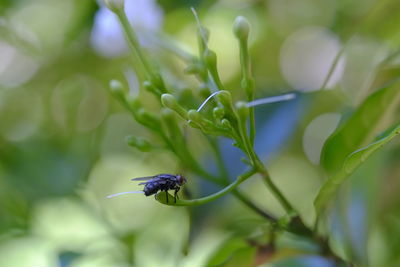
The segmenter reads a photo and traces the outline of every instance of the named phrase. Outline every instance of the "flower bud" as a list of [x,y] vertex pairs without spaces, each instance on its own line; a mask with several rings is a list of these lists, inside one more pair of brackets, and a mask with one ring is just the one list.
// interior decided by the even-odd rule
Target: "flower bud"
[[232,102],[232,100],[230,92],[226,91],[227,90],[222,90],[221,92],[220,90],[217,96],[218,100],[226,107],[230,107]]
[[186,74],[197,74],[201,76],[204,75],[205,70],[203,65],[197,62],[189,64],[185,67],[184,72]]
[[179,105],[174,96],[170,94],[163,94],[161,97],[161,101],[164,106],[174,111],[180,115],[180,116],[186,120],[188,119],[187,112],[183,107]]
[[221,120],[221,124],[226,128],[228,129],[232,129],[232,126],[229,120],[224,118],[224,119]]
[[205,63],[209,69],[215,69],[217,64],[217,57],[215,52],[209,49],[206,49],[203,54],[203,59]]
[[126,1],[122,0],[105,0],[105,3],[108,8],[112,11],[115,12],[119,10],[123,10],[124,8],[124,2]]
[[220,107],[215,107],[213,110],[213,115],[216,120],[222,120],[225,114],[224,109]]
[[153,73],[151,76],[151,81],[150,81],[152,85],[156,90],[161,92],[162,93],[166,93],[167,91],[165,86],[164,81],[160,74],[158,73]]
[[201,125],[202,119],[202,118],[199,112],[195,110],[192,109],[188,111],[188,116],[189,120],[190,120],[200,125]]
[[159,93],[157,89],[150,81],[147,80],[143,82],[143,85],[144,89],[152,93],[154,93],[159,95]]
[[146,140],[138,137],[133,136],[129,136],[126,139],[126,143],[127,141],[128,145],[134,147],[143,152],[147,152],[151,150],[152,147],[150,143]]
[[242,41],[246,41],[248,38],[248,37],[250,30],[250,24],[247,19],[242,16],[238,16],[234,21],[233,30],[234,35],[240,40]]
[[111,80],[109,84],[110,88],[111,93],[117,96],[124,95],[124,87],[120,81],[116,80]]

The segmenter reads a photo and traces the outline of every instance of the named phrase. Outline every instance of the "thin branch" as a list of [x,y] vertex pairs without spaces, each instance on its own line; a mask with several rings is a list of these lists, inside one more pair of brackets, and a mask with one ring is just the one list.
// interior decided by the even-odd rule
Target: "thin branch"
[[251,169],[250,170],[239,176],[235,181],[216,193],[210,195],[202,198],[187,200],[177,200],[176,203],[172,202],[167,203],[166,198],[167,200],[165,193],[163,192],[157,194],[157,199],[160,203],[172,206],[193,206],[205,204],[209,202],[213,201],[223,196],[237,188],[238,184],[239,185],[254,174],[255,174],[257,170]]

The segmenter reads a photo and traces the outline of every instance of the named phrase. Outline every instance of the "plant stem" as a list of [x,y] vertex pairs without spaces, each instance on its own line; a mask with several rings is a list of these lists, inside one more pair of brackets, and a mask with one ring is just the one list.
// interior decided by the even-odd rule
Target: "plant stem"
[[129,21],[125,13],[124,9],[117,9],[116,13],[123,28],[130,48],[131,48],[133,54],[137,56],[142,64],[148,75],[152,76],[152,69],[147,59],[142,51],[141,47],[139,43],[134,30],[131,26]]
[[295,210],[292,206],[275,184],[273,182],[267,170],[264,165],[255,152],[253,147],[251,144],[246,131],[246,125],[244,121],[239,119],[239,131],[243,145],[245,147],[245,151],[250,159],[254,169],[262,176],[264,181],[268,188],[280,203],[287,213],[291,213]]
[[[264,211],[259,207],[255,204],[246,196],[237,189],[235,189],[232,193],[235,197],[245,205],[254,211],[258,214],[270,221],[275,222],[278,220],[270,214]],[[229,182],[229,174],[223,161],[222,155],[218,145],[215,139],[209,138],[207,138],[214,152],[216,158],[217,164],[220,170],[223,180],[226,184],[226,186]]]
[[273,182],[268,172],[257,156],[257,158],[258,162],[256,166],[257,171],[263,178],[263,180],[272,193],[280,203],[287,213],[291,213],[296,210],[293,207],[278,188]]
[[162,203],[167,205],[174,206],[192,206],[205,204],[209,202],[213,201],[221,197],[234,190],[239,185],[254,174],[255,174],[257,170],[251,169],[250,170],[239,176],[235,181],[216,193],[210,195],[202,198],[187,200],[177,200],[176,203],[172,202],[171,201],[167,203],[166,201],[166,197],[164,192],[157,194],[157,200]]
[[266,212],[259,207],[250,200],[237,189],[236,189],[232,191],[232,193],[233,195],[244,204],[254,211],[258,214],[270,221],[274,223],[278,222],[277,221],[277,218],[276,218],[272,215]]
[[207,138],[210,144],[215,155],[217,165],[220,171],[221,177],[223,177],[224,182],[229,183],[229,176],[228,171],[223,161],[222,155],[216,140],[213,139],[209,137]]
[[[251,74],[250,57],[249,57],[247,40],[240,39],[239,43],[240,49],[240,57],[242,77],[242,83],[241,81],[242,87],[246,93],[248,102],[254,101],[254,81]],[[253,146],[256,132],[255,127],[255,120],[254,107],[249,107],[250,130],[250,141]]]
[[346,48],[346,45],[344,45],[338,52],[335,57],[331,65],[327,74],[324,79],[322,84],[318,90],[319,91],[324,90],[326,87],[334,72],[336,68],[338,63],[339,63],[340,59],[344,52]]

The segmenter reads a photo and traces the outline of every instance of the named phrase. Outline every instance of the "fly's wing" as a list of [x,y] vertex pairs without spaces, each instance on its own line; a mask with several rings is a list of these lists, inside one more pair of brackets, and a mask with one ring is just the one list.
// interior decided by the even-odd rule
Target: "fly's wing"
[[148,176],[144,177],[132,178],[131,181],[139,181],[150,180],[156,177],[157,175],[155,176]]
[[110,195],[107,196],[107,198],[111,198],[122,195],[126,194],[130,194],[141,193],[143,194],[143,191],[126,191],[128,192],[123,192],[117,193]]
[[146,185],[146,184],[154,182],[159,180],[158,176],[150,176],[146,177],[142,177],[130,179],[133,181],[146,181],[138,184],[139,185]]
[[174,175],[166,174],[157,174],[159,175],[143,177],[136,178],[130,179],[133,181],[140,181],[147,180],[146,182],[140,183],[138,184],[141,185],[154,182],[164,182],[162,181],[173,179],[171,178],[175,177]]

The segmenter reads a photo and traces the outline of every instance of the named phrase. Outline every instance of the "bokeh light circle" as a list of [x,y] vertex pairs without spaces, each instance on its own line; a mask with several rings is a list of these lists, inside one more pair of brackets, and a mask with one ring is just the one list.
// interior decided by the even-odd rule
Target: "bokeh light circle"
[[[341,44],[337,36],[327,29],[320,27],[306,27],[290,35],[285,41],[281,49],[280,56],[280,66],[283,76],[292,87],[298,90],[307,92],[320,89],[332,66],[336,57],[341,50]],[[345,60],[341,56],[328,82],[326,87],[330,88],[336,85],[340,80],[342,76],[345,64]]]

